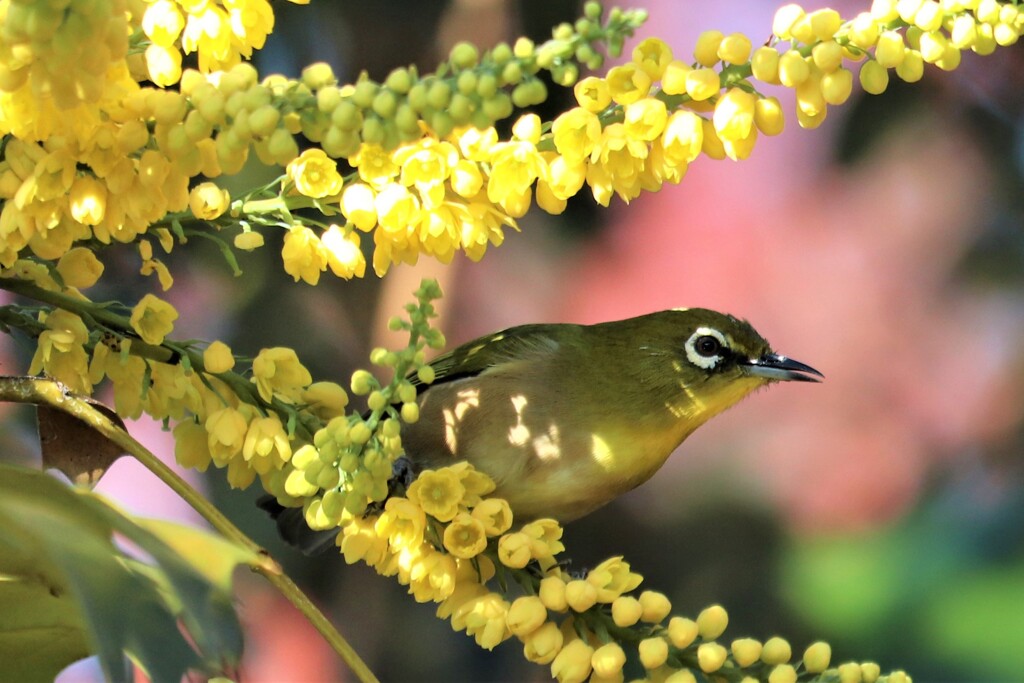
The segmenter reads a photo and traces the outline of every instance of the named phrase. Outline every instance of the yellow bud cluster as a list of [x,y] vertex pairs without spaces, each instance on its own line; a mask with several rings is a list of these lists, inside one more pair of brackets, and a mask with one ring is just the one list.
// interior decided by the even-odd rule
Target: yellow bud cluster
[[58,0],[43,0],[39,2],[5,2],[0,31],[0,102],[9,116],[9,106],[21,106],[27,97],[47,101],[50,110],[69,110],[83,103],[94,104],[103,98],[108,84],[108,70],[124,60],[128,50],[127,0],[98,0],[88,3],[70,3]]

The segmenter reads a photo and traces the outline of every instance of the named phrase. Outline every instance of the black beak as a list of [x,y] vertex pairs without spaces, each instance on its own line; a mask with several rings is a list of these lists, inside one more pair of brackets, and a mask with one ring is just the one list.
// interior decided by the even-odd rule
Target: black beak
[[747,374],[775,381],[788,381],[821,382],[817,377],[823,377],[822,373],[804,363],[773,353],[767,353],[757,359],[744,362],[740,366]]

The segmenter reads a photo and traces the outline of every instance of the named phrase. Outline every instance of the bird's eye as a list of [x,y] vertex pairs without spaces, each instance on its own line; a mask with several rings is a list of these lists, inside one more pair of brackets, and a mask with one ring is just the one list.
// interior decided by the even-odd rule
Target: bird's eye
[[686,357],[691,364],[705,370],[713,370],[725,357],[728,346],[726,339],[722,333],[710,327],[700,327],[690,336],[685,345]]
[[716,337],[709,335],[704,335],[697,338],[694,344],[694,348],[699,355],[710,358],[719,355],[722,348],[721,343]]

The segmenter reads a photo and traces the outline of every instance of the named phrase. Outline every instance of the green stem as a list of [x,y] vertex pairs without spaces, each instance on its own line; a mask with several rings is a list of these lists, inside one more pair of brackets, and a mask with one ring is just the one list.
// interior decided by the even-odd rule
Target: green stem
[[46,405],[63,411],[82,421],[138,460],[209,522],[212,527],[226,538],[254,552],[260,559],[249,567],[263,576],[310,621],[332,648],[349,666],[358,679],[364,683],[377,683],[377,679],[351,646],[314,604],[282,570],[264,549],[243,533],[214,506],[163,462],[105,415],[87,402],[66,392],[64,386],[53,380],[30,377],[0,377],[0,401]]

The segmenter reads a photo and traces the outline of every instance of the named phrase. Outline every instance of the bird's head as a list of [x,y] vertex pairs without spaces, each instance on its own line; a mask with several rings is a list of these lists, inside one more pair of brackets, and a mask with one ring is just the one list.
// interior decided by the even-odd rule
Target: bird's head
[[640,354],[661,359],[650,368],[659,367],[659,373],[647,372],[644,380],[664,387],[670,396],[666,397],[666,407],[675,415],[693,422],[695,427],[734,404],[756,389],[770,383],[781,381],[818,382],[821,373],[809,366],[773,351],[768,342],[746,321],[708,309],[678,309],[651,314],[645,327],[649,333],[640,344]]

